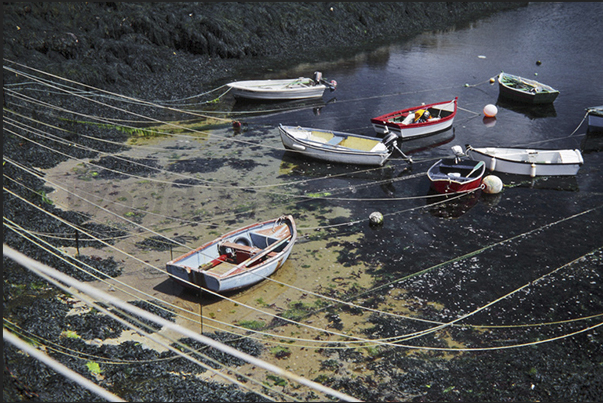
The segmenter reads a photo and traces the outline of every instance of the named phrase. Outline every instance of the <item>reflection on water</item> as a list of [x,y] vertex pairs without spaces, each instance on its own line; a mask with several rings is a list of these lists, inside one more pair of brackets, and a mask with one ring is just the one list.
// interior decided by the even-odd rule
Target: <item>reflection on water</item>
[[586,134],[581,144],[581,149],[583,154],[585,153],[598,152],[603,151],[603,131],[595,131],[589,129]]
[[329,103],[337,101],[334,97],[325,101],[326,95],[320,98],[293,100],[286,101],[278,100],[267,100],[239,99],[235,100],[231,107],[231,112],[241,116],[248,116],[264,114],[270,114],[282,112],[287,112],[307,110],[311,110],[318,115],[323,107]]
[[406,154],[411,154],[416,153],[444,145],[452,141],[455,137],[455,130],[454,128],[428,136],[400,141],[399,148]]
[[496,106],[510,110],[514,112],[519,113],[524,115],[531,120],[541,118],[548,118],[557,116],[556,110],[554,104],[536,104],[532,105],[528,104],[523,104],[511,101],[499,96],[496,102]]
[[525,188],[554,190],[576,192],[580,190],[576,176],[549,176],[535,177],[533,178],[529,176],[508,174],[497,172],[494,174],[499,177],[506,188],[516,187]]
[[425,199],[426,205],[430,214],[436,217],[450,219],[457,219],[467,212],[476,205],[482,193],[481,188],[475,191],[467,194],[451,195],[443,195],[430,188]]

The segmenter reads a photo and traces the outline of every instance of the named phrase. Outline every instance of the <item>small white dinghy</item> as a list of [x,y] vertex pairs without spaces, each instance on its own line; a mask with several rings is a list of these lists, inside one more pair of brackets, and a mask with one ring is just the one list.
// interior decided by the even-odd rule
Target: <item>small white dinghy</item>
[[230,88],[234,97],[238,99],[267,100],[288,100],[312,98],[318,98],[322,96],[326,89],[334,91],[337,85],[336,81],[332,80],[328,82],[322,78],[322,73],[316,71],[313,78],[300,77],[292,79],[260,80],[237,81],[226,84]]
[[526,175],[533,177],[540,176],[567,176],[576,175],[579,169],[584,162],[580,150],[576,149],[538,149],[503,147],[486,147],[476,148],[466,145],[466,155],[473,160],[484,161],[487,167],[490,171],[494,171],[511,174]]

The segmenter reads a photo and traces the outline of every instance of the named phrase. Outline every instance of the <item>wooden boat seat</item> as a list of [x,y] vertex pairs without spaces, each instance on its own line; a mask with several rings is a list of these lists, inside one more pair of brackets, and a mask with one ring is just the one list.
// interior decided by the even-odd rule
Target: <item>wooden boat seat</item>
[[366,139],[355,137],[348,137],[339,143],[340,146],[358,150],[369,151],[373,149],[376,144],[380,143],[380,141],[370,139]]
[[333,134],[332,133],[313,130],[309,139],[315,141],[323,143],[327,142],[333,138]]
[[254,254],[260,252],[262,249],[237,243],[225,241],[220,243],[220,248],[229,248],[233,250],[234,251],[241,251],[250,254]]
[[286,224],[279,225],[268,228],[257,230],[250,232],[250,236],[255,245],[259,245],[261,244],[258,236],[264,238],[264,242],[269,241],[266,245],[276,242],[280,239],[287,237],[291,235],[289,228]]
[[[231,249],[234,255],[233,257],[236,264],[239,264],[244,261],[263,251],[263,249],[256,247],[244,245],[237,243],[225,241],[220,243],[219,247],[221,251],[227,249]],[[269,252],[267,255],[269,258],[277,255],[277,252]]]
[[328,139],[327,144],[334,145],[339,145],[344,138],[342,137],[334,136],[329,140]]

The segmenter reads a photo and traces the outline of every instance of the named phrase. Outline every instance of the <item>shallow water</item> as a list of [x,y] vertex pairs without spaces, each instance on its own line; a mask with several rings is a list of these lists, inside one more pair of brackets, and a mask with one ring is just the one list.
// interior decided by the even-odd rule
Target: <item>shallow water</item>
[[[323,76],[337,80],[338,90],[324,94],[325,104],[318,113],[310,108],[299,111],[246,119],[248,127],[241,137],[272,145],[279,135],[275,127],[278,123],[324,128],[373,135],[370,118],[397,109],[459,97],[459,111],[447,143],[410,154],[415,161],[409,172],[404,161],[391,161],[384,169],[346,179],[326,177],[351,169],[314,161],[305,161],[289,152],[283,154],[282,161],[297,162],[303,175],[296,175],[289,178],[324,177],[323,181],[314,181],[306,190],[313,193],[337,188],[339,200],[332,203],[351,209],[349,221],[366,219],[371,211],[379,211],[386,216],[384,227],[376,230],[358,226],[340,231],[364,231],[366,251],[371,257],[376,244],[388,244],[379,260],[388,261],[390,255],[407,256],[410,250],[415,250],[419,260],[411,259],[411,265],[424,266],[433,254],[450,258],[462,251],[565,219],[571,215],[599,207],[601,190],[601,153],[584,150],[585,163],[575,178],[525,178],[500,175],[506,186],[503,193],[495,196],[485,195],[460,207],[446,215],[455,220],[429,215],[423,210],[406,211],[430,203],[429,199],[412,199],[429,194],[429,183],[423,174],[437,158],[451,155],[451,145],[496,146],[523,146],[535,148],[579,148],[586,140],[585,108],[600,103],[603,92],[603,55],[592,51],[591,44],[600,40],[597,17],[602,10],[601,4],[535,3],[526,8],[503,13],[455,30],[425,33],[407,43],[383,47],[350,57],[282,72],[290,76],[308,75],[315,70],[323,71]],[[542,81],[560,90],[561,94],[552,106],[525,107],[498,99],[498,86],[488,81],[502,71]],[[575,242],[575,249],[568,246],[562,230],[558,245],[537,245],[538,249],[552,246],[561,262],[570,261],[602,243],[599,238],[584,234],[585,239]],[[492,123],[484,119],[482,109],[487,104],[496,104],[499,112]],[[585,213],[585,220],[600,229],[600,212]],[[535,263],[518,252],[515,263],[518,268]],[[570,225],[579,233],[582,226],[578,218]],[[244,109],[244,105],[237,105],[237,113]],[[437,251],[425,255],[425,248]],[[390,183],[377,181],[392,178]],[[378,200],[404,198],[409,200]],[[360,253],[356,258],[365,261]]]
[[[49,195],[58,205],[94,213],[98,221],[123,225],[120,217],[126,217],[169,238],[184,242],[169,253],[140,247],[134,243],[156,234],[140,231],[140,238],[118,242],[117,247],[151,264],[152,268],[130,261],[121,280],[185,309],[194,320],[203,314],[203,330],[224,329],[239,321],[271,321],[271,315],[282,314],[297,300],[317,310],[329,297],[384,311],[439,322],[464,319],[460,324],[489,325],[518,325],[574,319],[600,313],[601,260],[583,258],[601,247],[603,184],[601,180],[602,157],[599,151],[584,150],[584,164],[575,178],[515,178],[500,175],[506,187],[497,196],[481,193],[446,202],[430,192],[426,171],[438,158],[452,155],[450,146],[527,146],[537,148],[580,148],[586,139],[585,107],[603,104],[603,55],[591,47],[601,40],[598,17],[603,11],[601,3],[533,3],[529,7],[496,15],[465,27],[423,34],[408,42],[380,47],[352,56],[331,55],[331,60],[266,74],[286,76],[310,76],[315,70],[339,83],[336,92],[327,92],[321,102],[294,103],[295,111],[277,110],[284,106],[234,103],[226,98],[221,105],[244,125],[240,134],[227,125],[205,134],[181,135],[140,141],[122,156],[152,160],[164,170],[141,178],[119,178],[78,167],[77,163],[64,163],[49,171],[49,178],[82,194],[96,195],[118,215],[76,201],[61,190]],[[294,215],[301,237],[287,263],[271,278],[225,299],[188,293],[161,273],[167,260],[229,230],[282,214]],[[414,159],[412,166],[397,157],[380,168],[357,167],[313,161],[283,150],[277,127],[279,123],[323,128],[373,135],[370,117],[419,104],[452,99],[459,96],[459,109],[453,128],[430,141],[401,145]],[[326,315],[323,311],[305,319],[303,328],[288,324],[279,334],[309,340],[327,336],[336,341],[373,326],[370,310],[352,311],[338,305]],[[498,101],[498,87],[488,81],[502,71],[536,79],[559,89],[561,93],[552,107],[527,108]],[[529,343],[544,336],[524,330],[476,341],[473,333],[454,332],[454,342],[444,333],[449,345],[486,346]],[[300,373],[311,373],[325,357],[307,351],[296,350],[287,364]],[[483,120],[482,108],[489,103],[499,106],[495,121]],[[371,227],[367,217],[376,210],[385,217],[383,226]],[[567,327],[549,327],[547,337],[567,335]],[[410,321],[404,325],[409,333],[425,328],[424,322]],[[417,338],[404,342],[438,346],[443,342]],[[374,337],[387,337],[377,330]],[[263,111],[259,116],[246,111]]]

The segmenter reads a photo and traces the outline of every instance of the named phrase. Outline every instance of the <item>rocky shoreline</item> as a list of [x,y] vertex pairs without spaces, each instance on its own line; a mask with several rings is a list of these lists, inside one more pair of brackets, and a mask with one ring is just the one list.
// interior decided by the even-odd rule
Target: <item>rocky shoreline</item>
[[[528,2],[385,2],[381,3],[357,2],[275,2],[140,3],[132,2],[44,2],[40,3],[3,3],[4,13],[3,35],[5,65],[12,61],[94,87],[147,99],[166,99],[193,95],[213,87],[217,82],[234,79],[238,68],[260,59],[266,71],[289,65],[347,54],[370,44],[379,45],[410,37],[427,30],[437,30],[465,24],[496,12],[526,6]],[[5,73],[5,84],[19,79]]]

